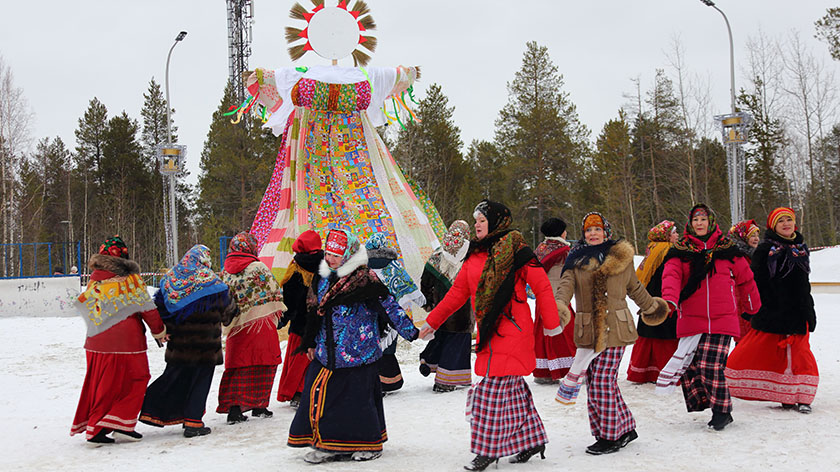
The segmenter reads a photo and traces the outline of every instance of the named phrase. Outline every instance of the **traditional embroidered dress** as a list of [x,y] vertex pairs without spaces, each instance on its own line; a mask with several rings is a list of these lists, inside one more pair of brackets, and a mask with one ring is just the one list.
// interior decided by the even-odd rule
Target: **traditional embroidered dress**
[[268,406],[277,366],[283,360],[276,329],[281,313],[286,310],[280,286],[268,268],[256,258],[257,246],[253,236],[247,233],[240,233],[230,241],[229,249],[221,279],[228,286],[239,308],[239,314],[223,330],[226,335],[225,354],[225,369],[219,388],[219,402],[216,413],[228,413],[231,407],[238,406],[242,412],[254,409],[264,409]]
[[[471,348],[474,320],[470,303],[464,303],[435,333],[434,338],[427,343],[426,347],[420,355],[421,374],[435,373],[435,383],[440,391],[457,386],[469,386],[471,382]],[[456,220],[441,239],[442,246],[428,259],[421,280],[421,290],[426,298],[425,310],[430,311],[438,305],[450,289],[461,267],[467,252],[470,232],[468,224],[462,220]]]
[[[544,336],[541,319],[536,319],[535,324],[535,343],[536,367],[533,374],[535,379],[545,379],[558,380],[567,374],[573,362],[576,349],[573,329],[565,330],[560,336]],[[554,290],[559,281],[566,258],[570,250],[570,244],[560,237],[547,237],[535,250],[536,255],[545,270]],[[565,326],[574,326],[574,313],[569,306],[570,319],[560,321]]]
[[[402,264],[398,259],[398,253],[387,238],[384,233],[375,233],[365,244],[369,259],[368,265],[386,286],[406,313],[411,317],[411,304],[421,306],[425,305],[425,297],[413,282]],[[403,379],[398,361],[396,357],[397,333],[393,328],[389,327],[384,337],[380,340],[380,344],[383,349],[383,355],[379,362],[379,372],[383,392],[393,392],[400,389],[403,384]]]
[[725,374],[733,396],[748,400],[771,401],[786,404],[811,404],[815,397],[819,381],[819,373],[816,361],[809,345],[809,336],[816,326],[816,317],[810,292],[809,271],[809,251],[800,233],[795,232],[793,239],[787,240],[772,230],[767,230],[764,241],[756,249],[752,265],[763,306],[752,319],[752,329],[744,337],[730,355]]
[[[381,451],[387,436],[377,363],[382,355],[379,341],[384,323],[391,323],[400,335],[409,340],[416,339],[418,332],[410,319],[372,270],[367,267],[367,253],[354,236],[345,231],[332,230],[327,240],[327,251],[343,255],[341,267],[332,271],[324,260],[319,269],[319,279],[314,282],[308,300],[310,315],[301,349],[314,348],[314,358],[307,369],[301,402],[289,430],[288,445],[292,447],[310,447],[333,452]],[[333,241],[334,233],[343,233],[343,237]]]
[[[639,338],[632,347],[630,363],[627,372],[627,379],[632,382],[641,383],[655,383],[662,369],[672,357],[678,346],[676,331],[677,316],[671,316],[658,326],[649,326],[640,318],[637,325],[637,330]],[[662,277],[665,255],[672,246],[670,242],[671,234],[675,229],[674,222],[665,220],[651,229],[648,234],[649,243],[646,249],[646,254],[636,271],[637,278],[652,296],[661,296]]]
[[166,369],[147,389],[140,418],[142,422],[155,426],[182,424],[186,427],[199,428],[204,426],[202,419],[216,364],[222,365],[221,324],[229,324],[238,313],[238,307],[230,295],[228,287],[212,270],[209,249],[202,245],[196,245],[185,254],[181,261],[166,274],[155,297],[155,302],[170,335],[165,357]]
[[332,66],[270,70],[257,69],[249,83],[260,90],[260,97],[276,97],[265,104],[274,111],[267,124],[278,135],[284,135],[273,174],[250,231],[262,246],[258,257],[281,279],[292,260],[291,244],[304,230],[312,229],[323,235],[331,228],[347,227],[364,242],[375,233],[384,233],[398,249],[410,276],[419,278],[424,262],[439,244],[429,219],[440,219],[436,214],[428,215],[374,128],[387,122],[381,108],[387,97],[399,94],[411,85],[416,75],[414,68],[348,68]]
[[75,308],[80,312],[87,326],[87,338],[85,344],[87,367],[85,379],[71,430],[71,435],[84,433],[88,440],[108,430],[134,431],[150,376],[146,351],[147,347],[143,322],[149,325],[156,340],[165,337],[166,330],[139,274],[140,270],[136,263],[118,256],[109,255],[98,254],[91,257],[89,266],[93,271],[87,288],[74,303]]

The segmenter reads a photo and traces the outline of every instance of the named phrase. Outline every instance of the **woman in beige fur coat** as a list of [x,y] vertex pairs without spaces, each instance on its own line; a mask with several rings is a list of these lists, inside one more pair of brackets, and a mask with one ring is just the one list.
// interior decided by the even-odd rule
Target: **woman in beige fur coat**
[[591,431],[596,440],[585,452],[597,455],[616,452],[638,436],[635,430],[635,420],[623,399],[617,383],[618,369],[626,346],[633,344],[638,337],[633,317],[625,301],[629,295],[640,308],[646,323],[653,325],[660,324],[668,315],[669,310],[666,302],[659,297],[651,297],[635,275],[633,260],[634,248],[624,239],[612,240],[610,225],[600,213],[592,212],[585,216],[582,227],[582,238],[571,251],[566,261],[560,281],[554,293],[560,312],[568,310],[567,305],[573,294],[577,303],[574,331],[577,350],[573,366],[561,383],[556,400],[568,404],[573,403],[579,391],[581,378],[585,371],[588,396],[587,400]]

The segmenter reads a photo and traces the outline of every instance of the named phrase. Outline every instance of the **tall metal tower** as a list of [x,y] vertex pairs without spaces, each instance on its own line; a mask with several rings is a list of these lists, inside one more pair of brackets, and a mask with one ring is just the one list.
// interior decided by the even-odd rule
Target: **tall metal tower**
[[244,99],[245,91],[242,75],[248,68],[248,59],[251,54],[252,24],[254,11],[252,0],[226,0],[227,9],[229,63],[229,78],[233,85],[235,95],[240,104]]

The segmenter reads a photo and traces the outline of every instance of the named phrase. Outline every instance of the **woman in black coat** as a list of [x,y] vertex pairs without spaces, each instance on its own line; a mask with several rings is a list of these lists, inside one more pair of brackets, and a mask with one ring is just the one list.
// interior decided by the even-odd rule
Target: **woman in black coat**
[[752,268],[761,298],[761,308],[751,321],[753,329],[745,335],[729,357],[726,375],[732,396],[748,400],[780,402],[786,410],[795,408],[802,413],[810,413],[819,380],[818,368],[809,344],[809,333],[815,330],[816,318],[809,280],[809,251],[801,234],[796,229],[793,209],[781,207],[776,209],[769,215],[764,239],[756,249],[752,259]]

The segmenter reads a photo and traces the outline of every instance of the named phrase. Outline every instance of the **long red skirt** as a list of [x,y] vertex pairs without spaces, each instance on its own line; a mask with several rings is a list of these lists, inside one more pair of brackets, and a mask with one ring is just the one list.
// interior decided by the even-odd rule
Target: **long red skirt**
[[627,379],[632,382],[639,383],[656,383],[658,377],[661,371],[673,355],[677,348],[679,343],[679,339],[664,339],[648,338],[640,336],[632,348],[630,363],[627,373]]
[[87,439],[91,439],[103,429],[134,431],[150,377],[146,352],[126,354],[102,353],[87,351],[87,371],[70,435],[85,433]]
[[296,334],[289,332],[286,350],[286,361],[282,368],[277,395],[277,400],[282,402],[291,401],[295,394],[303,392],[305,374],[310,362],[305,353],[292,354],[300,345],[301,341],[301,337]]
[[787,404],[811,404],[815,396],[819,381],[819,374],[816,361],[810,348],[809,335],[784,335],[761,332],[753,329],[746,334],[735,348],[729,357],[725,373],[732,396],[746,400],[769,401]]
[[565,376],[572,364],[576,351],[576,346],[574,342],[574,313],[572,312],[570,321],[564,329],[562,334],[557,336],[544,336],[542,324],[538,323],[534,328],[535,341],[536,367],[533,372],[534,377],[550,378],[554,380],[559,380]]

